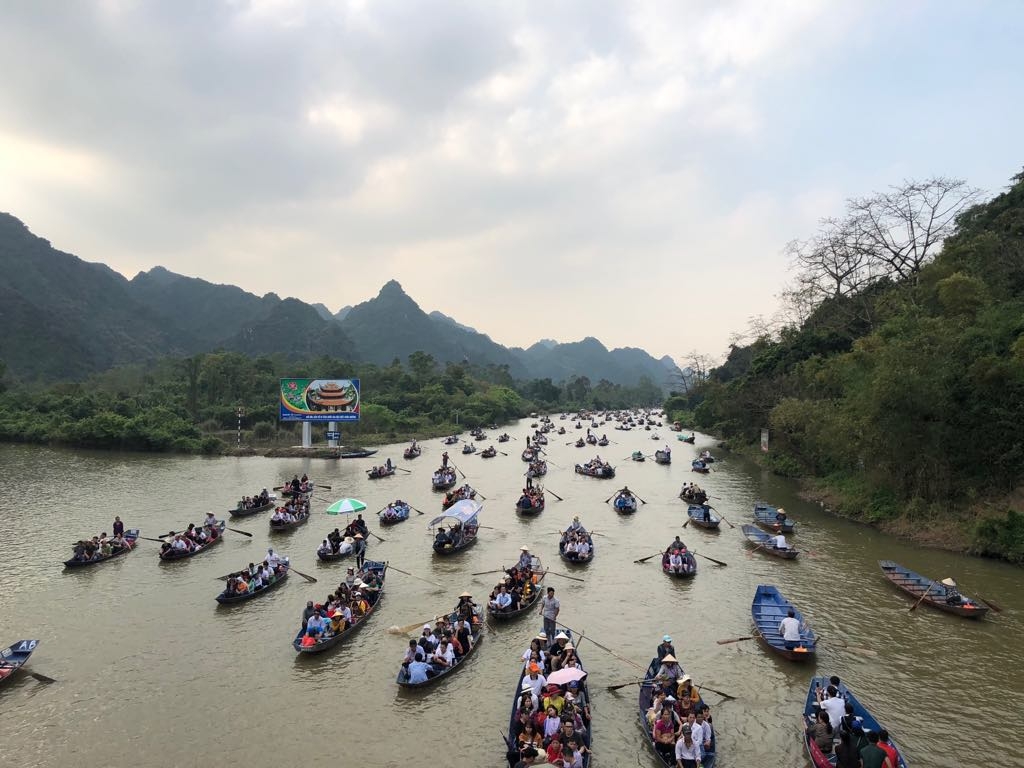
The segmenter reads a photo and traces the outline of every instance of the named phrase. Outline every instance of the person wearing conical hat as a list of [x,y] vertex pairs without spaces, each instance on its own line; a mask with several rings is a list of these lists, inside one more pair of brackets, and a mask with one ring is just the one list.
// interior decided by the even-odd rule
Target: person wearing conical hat
[[945,600],[948,605],[959,605],[964,601],[955,581],[950,577],[946,577],[940,583],[945,587]]
[[655,677],[656,680],[663,683],[667,682],[671,683],[671,689],[673,693],[676,681],[684,675],[682,668],[679,664],[674,654],[669,653],[662,658],[662,662]]
[[518,568],[525,570],[530,570],[532,565],[532,557],[527,546],[523,545],[520,549],[520,554],[518,562]]

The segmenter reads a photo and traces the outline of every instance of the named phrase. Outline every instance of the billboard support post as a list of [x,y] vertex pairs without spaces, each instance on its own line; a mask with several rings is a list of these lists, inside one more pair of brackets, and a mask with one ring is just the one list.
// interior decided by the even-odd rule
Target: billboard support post
[[[338,427],[337,422],[331,422],[327,423],[327,429],[329,433],[335,433]],[[333,448],[338,447],[339,441],[336,437],[331,437],[328,441],[329,447]]]
[[308,421],[302,421],[302,447],[307,449],[312,447],[312,424]]

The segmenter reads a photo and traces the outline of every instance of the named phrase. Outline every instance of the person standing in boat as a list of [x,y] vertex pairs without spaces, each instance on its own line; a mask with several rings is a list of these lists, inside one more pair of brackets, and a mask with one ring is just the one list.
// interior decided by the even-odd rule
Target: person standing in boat
[[354,536],[355,542],[356,567],[361,569],[365,561],[365,557],[367,546],[366,540],[362,533],[358,533]]
[[389,474],[392,470],[392,462],[390,458],[391,457],[387,458],[385,468],[386,466],[386,470]]
[[442,455],[442,468],[446,470],[448,466],[449,456],[446,450]]
[[543,619],[543,625],[545,634],[549,637],[553,637],[557,634],[556,621],[560,611],[560,602],[555,596],[555,587],[548,587],[546,591],[546,595],[540,599],[540,614]]
[[112,527],[113,533],[115,537],[119,534],[123,535],[124,531],[124,525],[119,516],[115,516],[115,520]]

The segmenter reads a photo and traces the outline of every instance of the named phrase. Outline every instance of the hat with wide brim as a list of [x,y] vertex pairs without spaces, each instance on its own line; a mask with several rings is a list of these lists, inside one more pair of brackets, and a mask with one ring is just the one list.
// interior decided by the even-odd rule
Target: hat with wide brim
[[519,549],[522,551],[529,551],[529,550],[528,546],[524,545]]
[[568,635],[564,632],[560,631],[556,635],[554,639],[557,640],[569,640],[569,639]]
[[956,585],[955,581],[951,578],[947,577],[948,578],[943,579],[940,583],[947,586],[956,586]]
[[465,591],[459,595],[460,598],[471,597],[472,597],[472,594],[467,591]]
[[662,659],[663,663],[676,663],[677,659],[672,654],[668,654]]

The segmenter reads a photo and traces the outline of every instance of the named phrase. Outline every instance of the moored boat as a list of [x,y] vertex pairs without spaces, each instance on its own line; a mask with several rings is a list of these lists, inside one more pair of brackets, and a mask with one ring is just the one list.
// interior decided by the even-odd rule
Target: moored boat
[[708,501],[708,494],[694,484],[684,484],[679,494],[680,499],[690,504],[703,505]]
[[[467,548],[477,541],[478,523],[477,516],[484,506],[473,500],[465,499],[455,503],[443,514],[433,519],[428,525],[433,537],[432,548],[437,555],[450,555]],[[450,521],[446,532],[444,524],[446,520]]]
[[0,685],[14,676],[14,674],[26,664],[37,646],[39,641],[35,639],[24,639],[16,642],[7,648],[0,651]]
[[910,595],[916,600],[923,598],[922,602],[940,610],[962,616],[974,618],[981,618],[990,611],[987,605],[961,594],[952,578],[937,581],[921,575],[892,561],[882,560],[879,564],[886,578],[897,587]]
[[477,450],[475,443],[465,443],[461,451],[463,455],[467,455],[475,453]]
[[[791,661],[805,661],[815,656],[817,637],[813,630],[805,625],[803,614],[772,585],[758,585],[752,603],[752,616],[759,638],[772,650]],[[794,617],[800,624],[800,641],[786,642],[780,630],[780,622],[787,617],[789,610],[793,610]]]
[[696,526],[707,530],[718,531],[720,528],[721,519],[715,514],[709,505],[699,504],[688,504],[687,514],[690,522]]
[[752,525],[744,524],[741,529],[748,542],[755,546],[756,550],[784,559],[796,559],[799,554],[797,550],[791,547],[784,549],[775,548],[775,536],[767,533]]
[[789,519],[782,507],[777,508],[762,501],[755,501],[753,515],[754,522],[759,526],[774,533],[794,533],[796,524],[793,520]]
[[336,646],[354,634],[362,628],[378,607],[384,594],[387,566],[386,562],[366,560],[363,566],[364,571],[372,572],[380,584],[379,589],[366,589],[364,594],[368,607],[365,613],[341,631],[331,635],[317,637],[312,644],[302,645],[306,633],[306,628],[304,624],[292,642],[295,651],[301,654],[311,654],[320,653]]
[[173,561],[189,558],[207,550],[219,543],[223,538],[223,534],[227,524],[223,521],[219,521],[215,529],[207,527],[208,541],[197,545],[192,549],[182,549],[176,548],[171,544],[177,537],[184,535],[171,532],[163,537],[165,544],[160,548],[159,559],[164,562]]
[[[802,736],[807,753],[814,768],[835,768],[835,755],[825,755],[807,731],[805,727],[813,724],[819,710],[816,692],[827,690],[832,683],[828,677],[813,677],[810,682],[808,693],[804,704],[802,720],[805,726]],[[883,727],[854,695],[846,685],[840,682],[837,688],[844,702],[852,707],[854,715],[865,733],[871,731],[878,733]],[[893,768],[906,768],[906,762],[899,747],[890,739],[890,743],[897,753],[898,765]]]
[[99,554],[101,550],[96,550],[97,556],[89,558],[80,558],[74,557],[63,562],[65,568],[77,568],[95,565],[128,553],[133,549],[140,532],[139,529],[131,529],[124,532],[124,539],[128,545],[112,550],[110,554],[106,555]]
[[411,508],[409,504],[401,501],[392,502],[378,513],[378,517],[380,525],[394,525],[409,519]]
[[279,587],[286,581],[289,574],[289,558],[285,557],[282,561],[280,569],[272,575],[270,582],[251,591],[247,589],[240,592],[233,588],[237,583],[233,578],[229,577],[224,591],[217,595],[215,599],[220,604],[233,604],[243,602],[263,595]]

